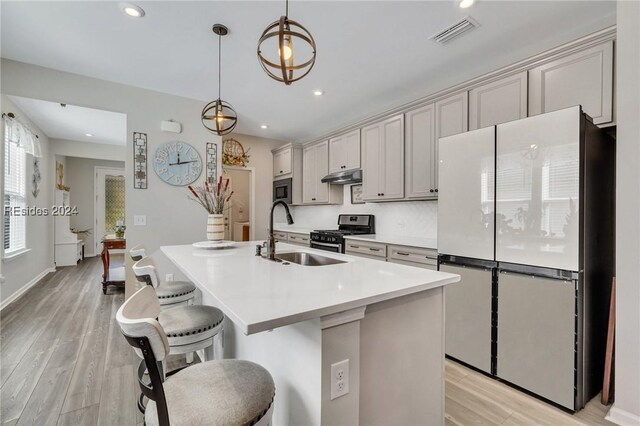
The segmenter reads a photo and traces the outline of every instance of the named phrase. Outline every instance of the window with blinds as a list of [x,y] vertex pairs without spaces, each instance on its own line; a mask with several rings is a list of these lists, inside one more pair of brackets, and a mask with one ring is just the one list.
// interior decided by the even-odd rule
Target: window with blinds
[[8,130],[5,125],[4,142],[5,146],[4,171],[4,207],[5,211],[3,227],[4,231],[3,235],[4,239],[3,244],[5,255],[9,255],[13,252],[21,250],[26,248],[26,216],[22,214],[13,214],[16,209],[22,209],[26,208],[26,155],[24,149],[17,146],[17,144],[9,139]]

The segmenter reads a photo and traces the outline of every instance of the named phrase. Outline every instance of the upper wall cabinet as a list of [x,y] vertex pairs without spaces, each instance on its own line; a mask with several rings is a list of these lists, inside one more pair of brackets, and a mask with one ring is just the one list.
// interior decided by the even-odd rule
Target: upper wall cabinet
[[438,191],[438,140],[443,137],[461,133],[468,131],[468,92],[465,91],[440,100],[435,103],[436,115],[436,136],[434,154],[433,186],[436,194]]
[[400,199],[404,198],[404,115],[400,114],[379,123],[362,128],[363,191],[363,198],[367,201],[384,201]]
[[302,196],[303,204],[331,204],[342,203],[343,186],[337,185],[330,185],[327,183],[322,183],[321,179],[328,174],[329,154],[329,145],[327,140],[313,145],[307,146],[303,149],[303,192]]
[[469,130],[473,130],[503,123],[527,117],[527,72],[526,71],[474,88],[469,93]]
[[435,158],[435,137],[436,133],[435,126],[435,104],[429,105],[407,112],[405,116],[405,154],[406,198],[436,198],[434,172],[436,168],[434,164]]
[[329,140],[329,173],[333,173],[348,170],[356,169],[360,168],[360,157],[361,153],[360,138],[360,128],[353,131]]
[[293,149],[292,147],[286,147],[273,153],[273,171],[274,177],[279,177],[287,175],[292,173],[293,165],[293,157],[292,153]]
[[592,119],[595,124],[605,124],[613,121],[613,40],[558,59],[529,70],[529,115],[535,115],[581,104],[583,109]]

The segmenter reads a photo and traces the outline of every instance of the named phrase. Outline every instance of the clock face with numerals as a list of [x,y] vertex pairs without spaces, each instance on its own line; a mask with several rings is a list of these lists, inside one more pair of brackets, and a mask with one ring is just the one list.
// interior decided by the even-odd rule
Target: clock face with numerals
[[154,170],[161,180],[171,185],[178,186],[183,186],[191,184],[200,176],[202,169],[202,161],[200,156],[196,149],[188,143],[176,141],[170,141],[158,147],[155,152],[154,165]]

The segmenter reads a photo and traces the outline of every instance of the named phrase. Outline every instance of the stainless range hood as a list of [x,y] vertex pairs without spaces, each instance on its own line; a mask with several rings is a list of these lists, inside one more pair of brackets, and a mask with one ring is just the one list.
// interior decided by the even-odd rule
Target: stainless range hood
[[322,183],[337,184],[347,184],[358,183],[362,182],[362,169],[355,169],[353,170],[343,171],[332,173],[322,178],[321,181]]

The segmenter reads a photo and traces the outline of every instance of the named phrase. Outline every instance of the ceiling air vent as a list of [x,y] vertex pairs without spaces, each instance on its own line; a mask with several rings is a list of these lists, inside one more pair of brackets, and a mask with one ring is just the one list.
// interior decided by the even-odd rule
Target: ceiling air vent
[[449,42],[453,39],[471,30],[480,26],[477,21],[476,21],[468,15],[467,17],[447,28],[432,36],[431,39],[439,44],[445,44]]

